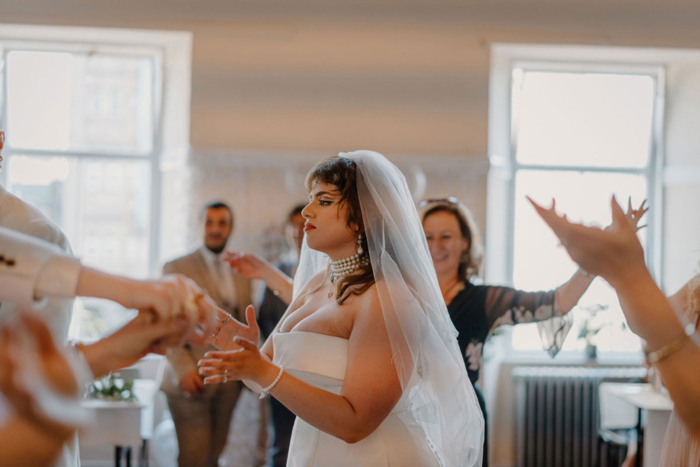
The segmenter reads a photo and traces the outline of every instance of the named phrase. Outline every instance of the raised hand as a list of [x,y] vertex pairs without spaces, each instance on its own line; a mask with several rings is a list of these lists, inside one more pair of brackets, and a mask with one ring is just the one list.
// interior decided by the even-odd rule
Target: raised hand
[[[644,215],[649,209],[648,207],[645,207],[647,201],[645,198],[638,209],[634,209],[632,205],[631,195],[628,199],[628,204],[627,209],[626,216],[631,225],[638,231],[647,226],[645,225],[639,226],[639,222]],[[606,227],[605,231],[612,227],[612,223],[610,226]]]
[[198,372],[193,370],[192,372],[188,373],[182,377],[179,383],[181,388],[183,392],[190,396],[194,396],[201,393],[204,388],[204,383]]
[[[623,211],[613,196],[611,200],[612,218],[612,224],[604,230],[594,227],[589,227],[570,222],[565,215],[559,216],[554,210],[555,202],[550,209],[544,208],[529,198],[528,199],[542,219],[548,224],[565,248],[572,259],[583,269],[591,274],[600,275],[611,283],[619,279],[626,274],[645,267],[643,249],[636,235],[637,227]],[[637,220],[642,216],[634,216]]]
[[241,323],[237,320],[221,309],[217,309],[217,313],[216,317],[217,323],[214,332],[209,335],[207,342],[221,350],[233,350],[241,348],[236,342],[235,338],[240,337],[257,345],[259,341],[260,333],[253,306],[247,306],[246,313],[246,324]]
[[645,207],[647,201],[645,198],[642,203],[638,209],[633,209],[631,199],[631,195],[628,199],[628,207],[626,215],[636,228],[637,232],[638,231],[647,226],[645,225],[639,226],[639,222],[644,215],[649,209],[648,207]]
[[230,266],[240,274],[249,279],[262,279],[266,269],[271,267],[269,263],[259,256],[254,254],[236,253],[226,251],[224,259]]
[[204,359],[199,360],[198,364],[199,368],[199,374],[206,377],[204,379],[204,384],[224,383],[228,381],[246,379],[256,381],[265,374],[266,367],[273,365],[264,358],[256,344],[240,336],[236,336],[234,340],[239,349],[230,351],[211,351],[206,353]]

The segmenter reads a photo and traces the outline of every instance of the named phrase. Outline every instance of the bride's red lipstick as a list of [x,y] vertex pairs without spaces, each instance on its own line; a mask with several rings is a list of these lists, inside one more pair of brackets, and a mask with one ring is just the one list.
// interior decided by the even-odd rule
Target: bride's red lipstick
[[304,228],[304,230],[305,232],[313,229],[316,229],[316,227],[312,224],[308,222],[306,222]]

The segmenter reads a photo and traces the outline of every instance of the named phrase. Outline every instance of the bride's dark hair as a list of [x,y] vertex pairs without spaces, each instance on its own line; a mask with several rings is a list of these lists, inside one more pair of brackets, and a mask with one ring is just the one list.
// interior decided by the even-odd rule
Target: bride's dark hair
[[[320,161],[307,175],[305,184],[307,192],[311,192],[313,185],[318,182],[334,185],[338,191],[341,197],[340,205],[346,204],[347,208],[347,225],[356,231],[357,235],[362,235],[361,245],[365,255],[368,255],[368,244],[357,189],[357,167],[354,161],[340,156],[336,156]],[[375,281],[371,264],[368,264],[356,272],[348,275],[335,282],[335,289],[336,301],[339,305],[352,295],[360,295],[373,285]]]

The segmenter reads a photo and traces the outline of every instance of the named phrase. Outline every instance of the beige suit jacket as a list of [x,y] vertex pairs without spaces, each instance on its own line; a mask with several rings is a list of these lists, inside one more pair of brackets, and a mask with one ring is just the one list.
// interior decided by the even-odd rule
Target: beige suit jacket
[[[181,274],[191,279],[200,287],[222,308],[240,321],[245,322],[245,308],[252,303],[251,296],[251,285],[250,280],[232,270],[234,286],[236,294],[236,309],[227,309],[223,307],[223,302],[220,296],[214,280],[204,258],[199,250],[192,253],[176,259],[165,264],[163,268],[163,274]],[[168,353],[169,364],[161,388],[165,393],[181,393],[179,382],[182,377],[193,371],[197,371],[197,361],[202,358],[205,352],[209,350],[215,350],[212,346],[201,347],[192,345],[188,345],[181,348],[171,349]]]

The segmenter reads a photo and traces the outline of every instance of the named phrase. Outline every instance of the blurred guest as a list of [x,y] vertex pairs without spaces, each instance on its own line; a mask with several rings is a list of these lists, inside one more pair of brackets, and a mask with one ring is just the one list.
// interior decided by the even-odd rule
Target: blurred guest
[[662,466],[700,466],[700,377],[700,338],[697,331],[697,318],[700,307],[700,287],[696,277],[668,300],[655,283],[644,262],[644,251],[636,235],[635,224],[629,222],[614,197],[611,201],[613,220],[611,228],[603,230],[569,222],[566,218],[557,215],[553,207],[547,210],[530,200],[543,220],[550,226],[574,261],[590,274],[601,276],[615,289],[630,329],[646,341],[647,359],[659,372],[674,404],[674,408],[667,432],[662,453]]
[[[573,308],[592,282],[593,278],[579,270],[566,282],[553,291],[526,292],[507,287],[474,284],[471,280],[479,275],[483,256],[480,234],[468,208],[453,197],[442,199],[425,200],[418,205],[421,214],[423,227],[444,300],[447,305],[450,317],[458,332],[458,341],[463,359],[486,421],[487,417],[484,397],[476,383],[479,378],[481,359],[484,344],[498,326],[548,321],[540,331],[549,354],[553,356],[559,351],[570,326],[570,321],[561,318]],[[483,466],[488,465],[488,429],[485,430]]]
[[[289,252],[273,265],[289,277],[293,278],[295,273],[303,241],[305,220],[301,213],[305,205],[298,205],[293,208],[288,215],[285,227],[285,234],[289,247]],[[259,308],[259,316],[258,321],[262,332],[265,337],[269,336],[288,307],[288,303],[279,298],[279,292],[275,293],[270,287],[266,287],[264,292],[263,299]]]
[[[210,467],[218,465],[218,460],[225,446],[233,411],[239,398],[242,386],[239,380],[205,387],[197,369],[197,362],[209,350],[216,350],[211,346],[190,345],[169,350],[168,355],[169,366],[161,389],[165,392],[177,435],[179,450],[178,462],[181,467]],[[223,310],[243,321],[244,308],[251,303],[250,281],[230,268],[222,259],[224,250],[234,228],[233,212],[229,206],[221,202],[215,202],[205,206],[203,214],[204,228],[204,244],[194,252],[167,263],[163,268],[163,274],[179,273],[195,281]]]

